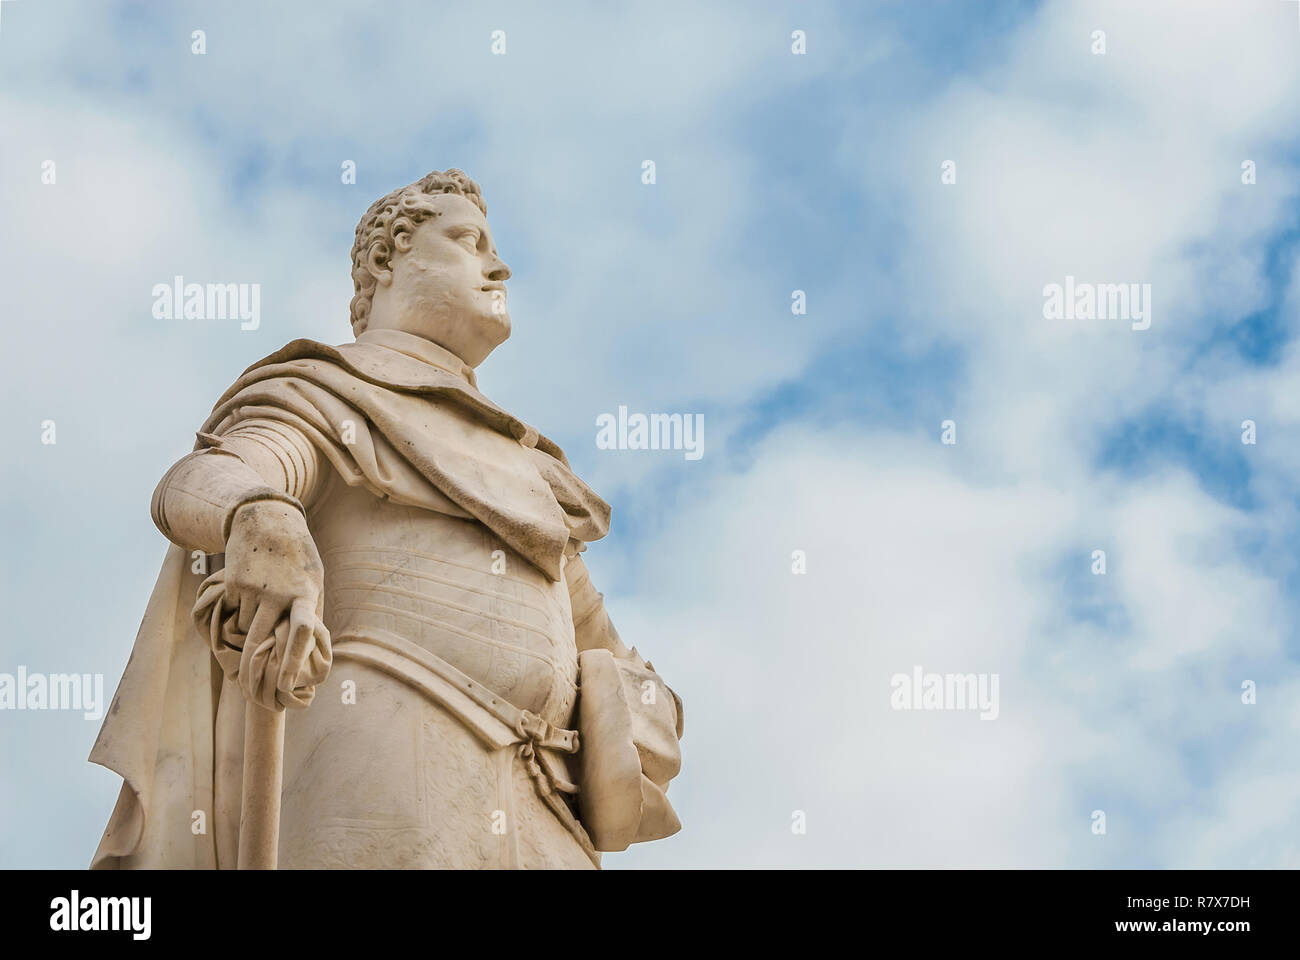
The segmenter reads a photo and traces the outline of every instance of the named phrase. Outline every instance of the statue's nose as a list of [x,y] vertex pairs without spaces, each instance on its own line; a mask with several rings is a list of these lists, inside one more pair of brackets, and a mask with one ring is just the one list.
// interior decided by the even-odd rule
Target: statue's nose
[[501,260],[498,257],[486,275],[489,280],[496,281],[505,281],[511,276],[511,272],[508,266]]

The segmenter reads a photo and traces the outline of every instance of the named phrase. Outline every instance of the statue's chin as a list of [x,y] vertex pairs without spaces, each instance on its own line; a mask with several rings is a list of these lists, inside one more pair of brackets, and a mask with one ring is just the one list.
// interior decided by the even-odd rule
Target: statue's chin
[[481,314],[473,319],[472,334],[467,341],[461,344],[465,349],[461,351],[449,346],[451,350],[472,366],[476,367],[510,336],[511,328],[509,315]]
[[490,314],[483,318],[480,325],[485,340],[491,342],[494,347],[498,346],[508,338],[511,332],[511,322],[508,313],[502,314]]

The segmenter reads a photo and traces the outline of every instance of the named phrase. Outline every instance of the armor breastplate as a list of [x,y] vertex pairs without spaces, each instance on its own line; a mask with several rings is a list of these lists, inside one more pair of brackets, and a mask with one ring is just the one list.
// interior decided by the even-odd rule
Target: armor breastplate
[[405,638],[455,667],[513,705],[561,727],[570,725],[576,698],[577,656],[567,583],[554,582],[503,543],[478,519],[393,504],[360,487],[348,487],[336,477],[310,513],[310,526],[324,563],[325,624],[336,641],[378,630]]

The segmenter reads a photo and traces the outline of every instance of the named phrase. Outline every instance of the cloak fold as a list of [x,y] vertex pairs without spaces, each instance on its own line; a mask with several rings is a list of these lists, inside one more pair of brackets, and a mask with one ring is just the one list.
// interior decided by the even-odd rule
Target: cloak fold
[[[215,709],[213,659],[191,617],[190,608],[202,576],[191,573],[190,557],[182,548],[170,544],[128,662],[89,759],[118,773],[125,781],[90,868],[111,869],[120,867],[196,869],[215,868],[212,747],[212,728]],[[202,811],[203,822],[195,822],[194,811]]]
[[[298,339],[249,368],[219,400],[201,430],[197,448],[220,444],[220,437],[248,419],[275,419],[295,426],[310,438],[346,482],[403,505],[431,508],[449,498],[555,581],[562,577],[562,555],[570,539],[590,542],[608,531],[609,506],[573,474],[560,447],[494,404],[466,381],[431,364],[380,345],[362,342],[335,347]],[[189,551],[170,544],[128,662],[89,759],[118,773],[125,782],[90,868],[212,869],[217,865],[217,844],[228,845],[239,814],[214,805],[214,733],[222,674],[191,616],[198,588],[208,571],[193,573]]]

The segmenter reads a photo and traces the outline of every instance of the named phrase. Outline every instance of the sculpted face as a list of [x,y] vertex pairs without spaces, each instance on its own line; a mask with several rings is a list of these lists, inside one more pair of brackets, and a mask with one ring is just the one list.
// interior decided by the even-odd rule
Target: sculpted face
[[450,351],[474,367],[510,335],[510,320],[505,301],[505,281],[512,273],[498,255],[486,219],[474,203],[456,194],[440,194],[429,201],[438,213],[424,220],[391,257],[388,266],[371,265],[377,279],[368,329],[397,329],[426,338]]

